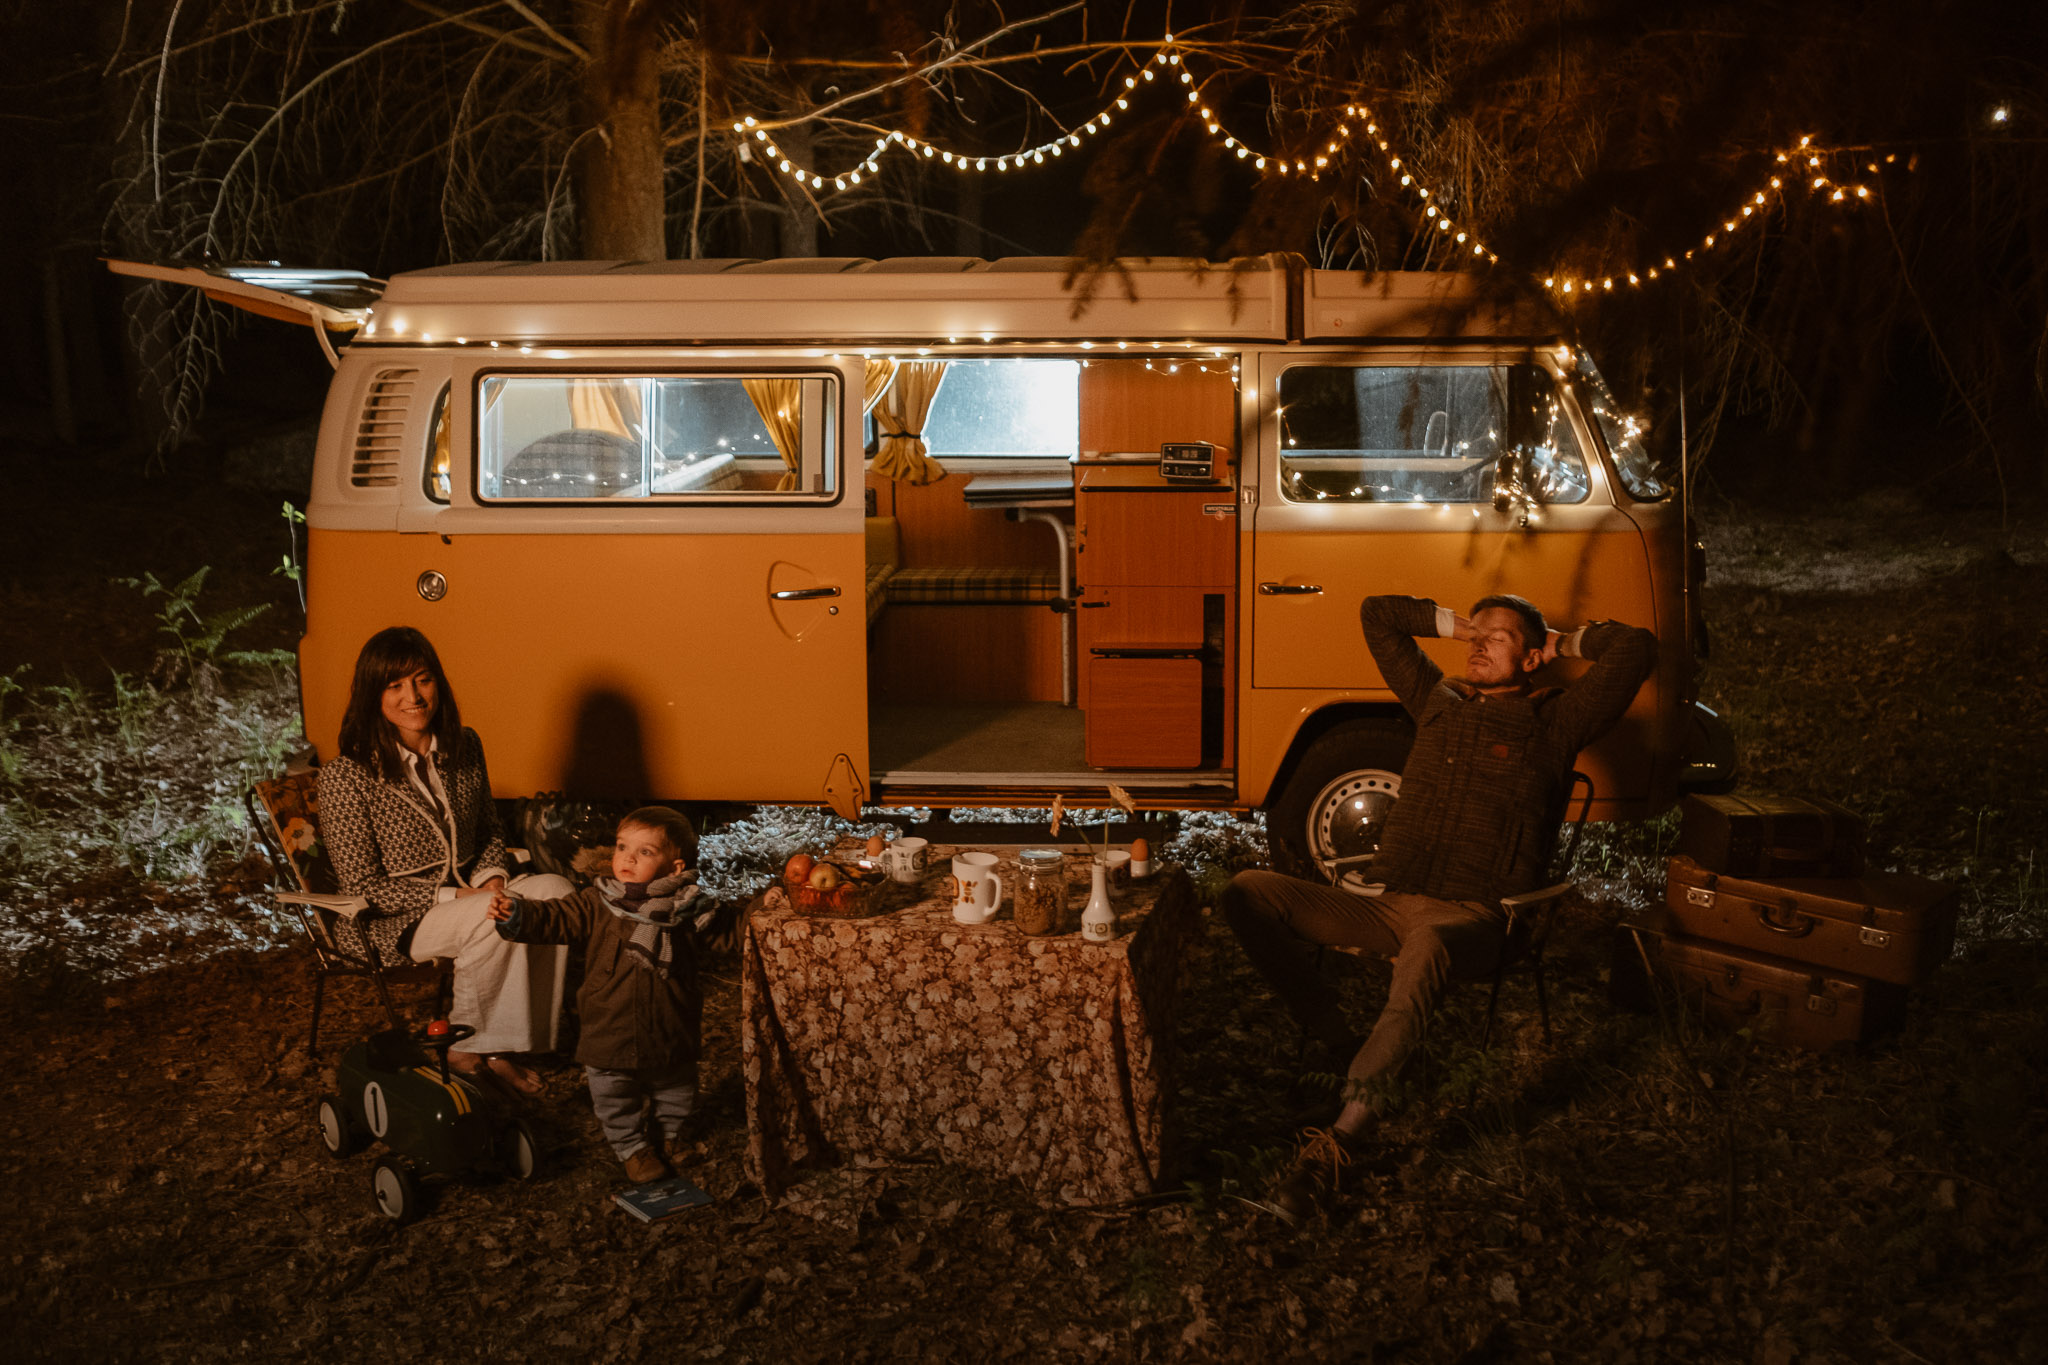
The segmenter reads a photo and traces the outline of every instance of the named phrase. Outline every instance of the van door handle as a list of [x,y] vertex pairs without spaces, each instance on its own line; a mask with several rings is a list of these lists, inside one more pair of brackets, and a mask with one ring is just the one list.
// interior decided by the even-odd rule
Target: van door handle
[[835,586],[816,587],[773,591],[770,596],[775,600],[784,601],[809,600],[813,599],[840,596],[841,590]]
[[1321,585],[1309,584],[1292,584],[1269,582],[1263,582],[1258,585],[1258,592],[1263,595],[1317,595],[1323,592]]

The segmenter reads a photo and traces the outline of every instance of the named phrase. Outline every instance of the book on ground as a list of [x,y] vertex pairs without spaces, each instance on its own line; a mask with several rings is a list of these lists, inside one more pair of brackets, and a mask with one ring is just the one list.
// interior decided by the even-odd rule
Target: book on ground
[[629,1213],[644,1222],[658,1221],[693,1207],[711,1202],[711,1196],[682,1177],[670,1177],[626,1190],[614,1195],[614,1201]]

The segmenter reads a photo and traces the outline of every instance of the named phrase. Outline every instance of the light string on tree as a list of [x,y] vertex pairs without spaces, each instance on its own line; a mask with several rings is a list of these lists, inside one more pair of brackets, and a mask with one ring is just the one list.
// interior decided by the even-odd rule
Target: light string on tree
[[[1004,172],[1027,165],[1042,165],[1083,144],[1084,139],[1110,126],[1115,114],[1129,110],[1131,97],[1142,84],[1157,81],[1153,66],[1181,66],[1180,53],[1172,51],[1173,37],[1169,34],[1137,74],[1124,78],[1124,91],[1077,128],[1035,146],[993,156],[955,151],[895,129],[876,139],[874,150],[853,169],[829,176],[796,162],[770,138],[769,130],[751,115],[732,124],[732,130],[743,137],[749,133],[764,146],[770,166],[812,190],[823,190],[829,182],[834,191],[847,191],[880,172],[879,157],[896,147],[926,159],[934,159],[961,172]],[[1191,85],[1194,79],[1183,66],[1178,74],[1182,82]],[[742,159],[747,159],[751,152],[742,140]]]
[[[774,140],[770,131],[801,119],[766,125],[752,115],[732,123],[742,160],[752,160],[756,145],[765,155],[765,164],[811,191],[848,192],[880,174],[883,157],[898,148],[915,158],[933,160],[963,173],[1005,172],[1048,164],[1107,128],[1143,88],[1167,75],[1183,88],[1208,135],[1257,173],[1319,180],[1346,152],[1357,151],[1353,123],[1361,124],[1365,140],[1385,159],[1388,172],[1422,206],[1425,239],[1434,236],[1494,265],[1500,258],[1477,235],[1451,218],[1440,192],[1431,188],[1395,150],[1370,107],[1357,101],[1344,106],[1344,117],[1313,153],[1291,156],[1261,151],[1224,126],[1221,116],[1202,100],[1201,89],[1170,32],[1136,72],[1123,78],[1123,91],[1078,127],[1031,147],[995,155],[960,152],[900,130],[886,130],[857,164],[831,175],[800,163]],[[1597,273],[1554,271],[1542,278],[1543,289],[1559,297],[1574,299],[1643,285],[1676,274],[1701,253],[1724,247],[1745,225],[1761,221],[1772,205],[1782,208],[1792,185],[1835,205],[1853,206],[1870,200],[1870,185],[1827,175],[1828,161],[1849,151],[1815,149],[1810,135],[1801,137],[1797,147],[1775,154],[1774,169],[1692,247],[1646,258],[1633,266]],[[1880,174],[1880,162],[1871,159],[1860,168],[1872,176]],[[1887,153],[1882,162],[1895,164],[1897,153]]]
[[[1774,154],[1773,170],[1753,186],[1735,209],[1719,220],[1716,228],[1703,234],[1697,246],[1648,258],[1648,262],[1597,275],[1552,274],[1542,280],[1545,289],[1563,298],[1613,292],[1618,282],[1628,289],[1678,273],[1702,253],[1728,247],[1734,235],[1752,223],[1760,223],[1773,205],[1783,209],[1789,191],[1796,187],[1833,205],[1851,207],[1868,201],[1872,195],[1870,184],[1860,180],[1843,180],[1827,174],[1829,160],[1848,154],[1846,149],[1830,151],[1813,147],[1812,135],[1801,136],[1796,147]],[[1884,166],[1897,164],[1896,152],[1863,163],[1861,172],[1875,178]]]

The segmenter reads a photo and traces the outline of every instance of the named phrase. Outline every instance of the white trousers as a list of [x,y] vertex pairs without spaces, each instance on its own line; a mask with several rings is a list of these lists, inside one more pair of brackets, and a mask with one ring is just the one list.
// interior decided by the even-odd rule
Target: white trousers
[[[415,925],[409,953],[415,962],[452,957],[454,970],[451,1022],[470,1025],[477,1031],[456,1050],[481,1053],[553,1051],[556,1047],[568,949],[558,945],[526,945],[502,939],[488,913],[493,893],[449,889],[453,895],[434,907]],[[557,899],[574,894],[570,881],[554,874],[531,874],[511,879],[507,888],[514,897],[533,900]]]

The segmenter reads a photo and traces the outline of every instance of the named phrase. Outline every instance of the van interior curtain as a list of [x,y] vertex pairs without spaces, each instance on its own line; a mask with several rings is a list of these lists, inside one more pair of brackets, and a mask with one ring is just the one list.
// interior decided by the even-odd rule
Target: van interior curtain
[[636,441],[642,417],[639,388],[641,380],[631,379],[577,378],[570,381],[569,402],[572,424],[575,429],[601,431]]
[[921,430],[948,367],[945,361],[906,361],[899,364],[893,380],[873,411],[881,434],[873,471],[880,476],[920,486],[945,478],[946,470],[930,457]]
[[863,415],[870,414],[890,385],[898,369],[898,361],[889,357],[868,357],[865,361]]
[[743,379],[742,385],[760,416],[785,465],[785,473],[777,483],[777,491],[799,490],[799,464],[802,452],[802,381],[794,378]]

